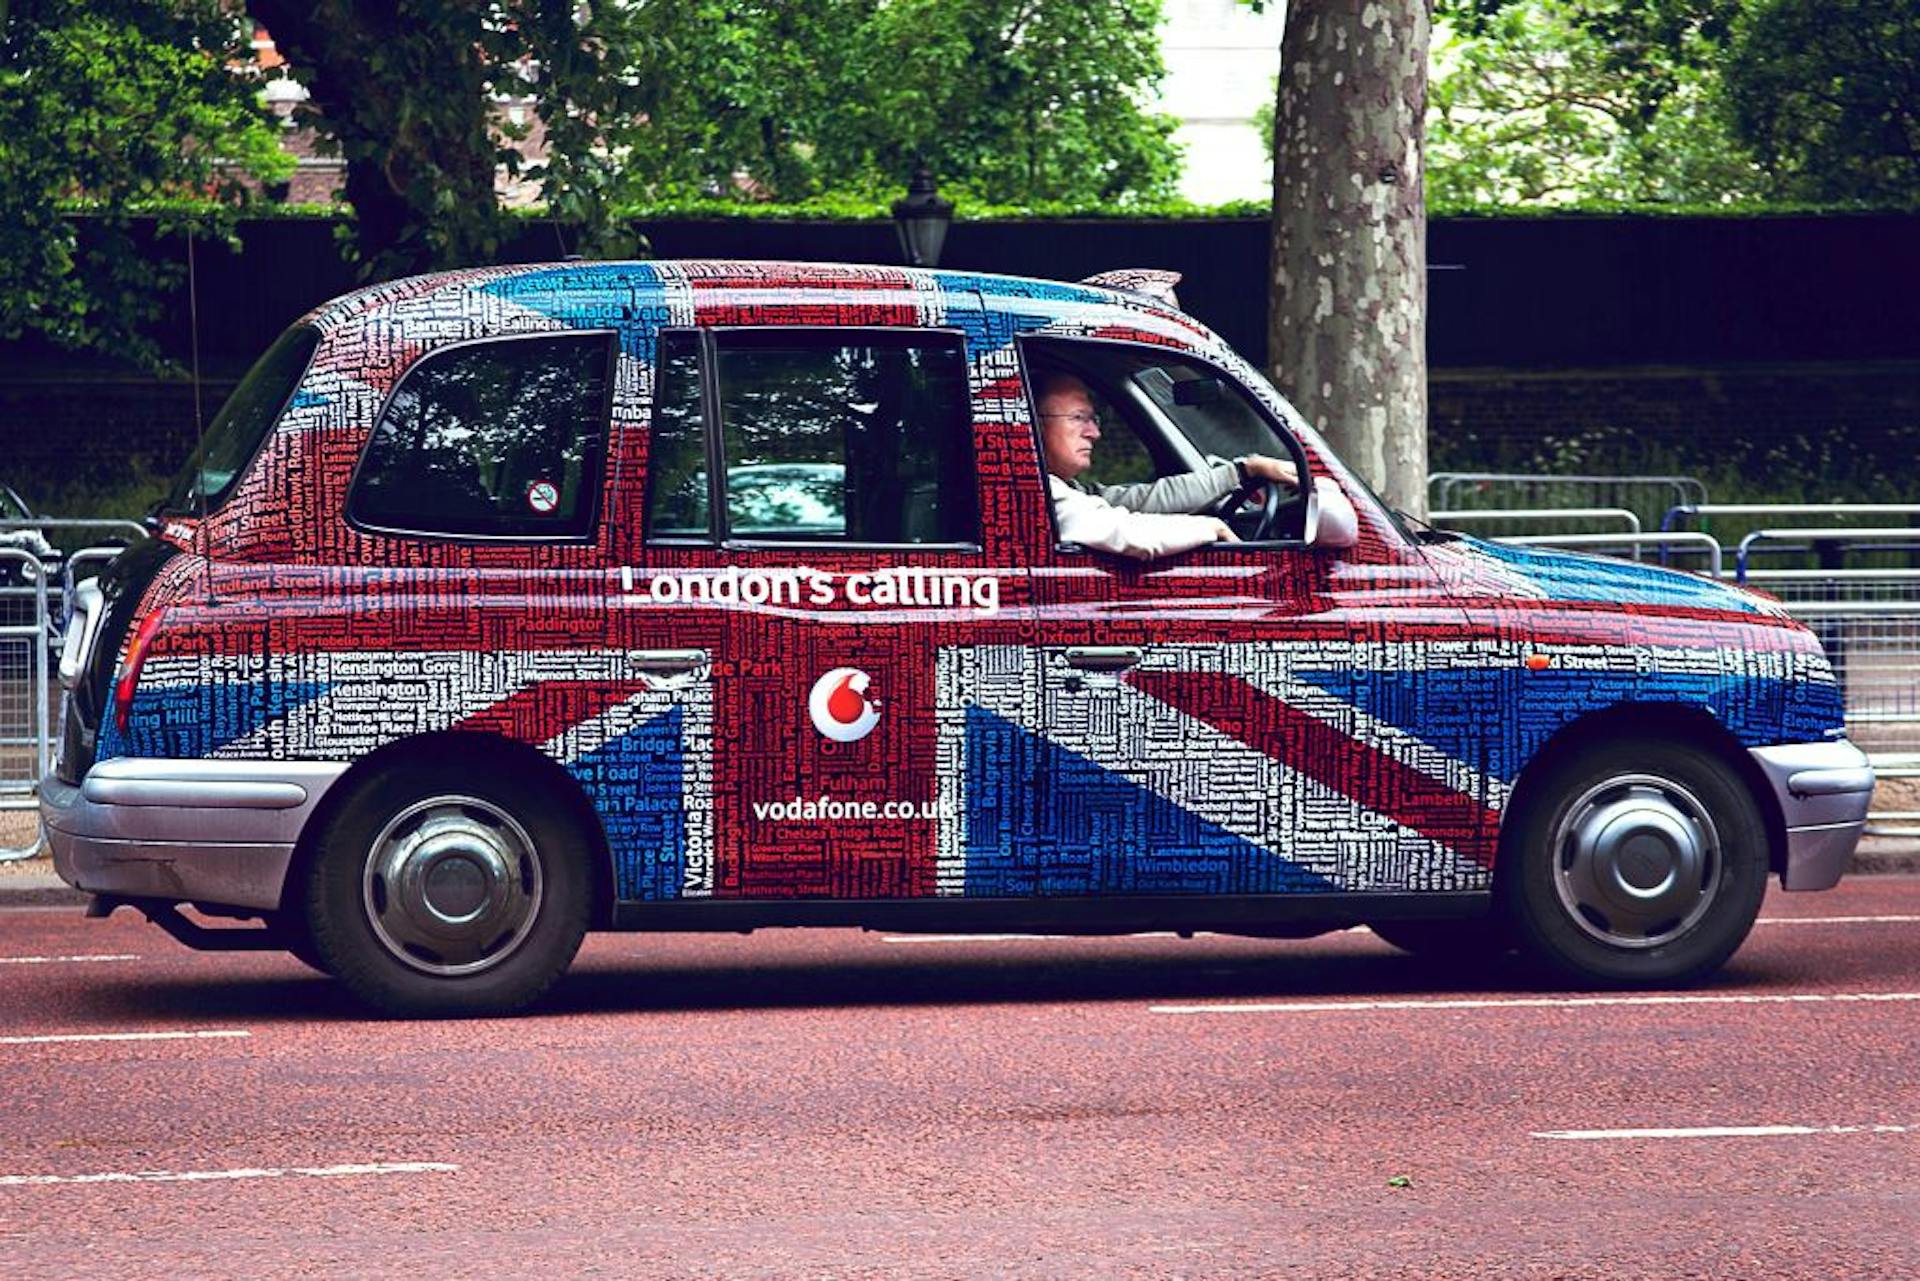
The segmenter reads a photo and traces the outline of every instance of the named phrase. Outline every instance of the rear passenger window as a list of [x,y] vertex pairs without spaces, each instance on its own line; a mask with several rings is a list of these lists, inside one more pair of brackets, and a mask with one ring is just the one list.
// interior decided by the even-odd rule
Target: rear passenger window
[[[972,543],[979,537],[969,392],[963,342],[959,335],[836,330],[731,331],[712,334],[709,353],[718,402],[701,413],[699,380],[690,374],[689,345],[674,334],[664,339],[650,458],[650,536],[814,540],[893,545]],[[725,475],[723,520],[711,519],[704,432],[695,436],[695,423],[718,433]]]
[[567,335],[500,340],[461,346],[430,355],[408,372],[390,400],[363,457],[349,503],[349,517],[358,524],[397,532],[488,537],[581,537],[590,533],[595,519],[609,418],[608,389],[612,342],[609,334]]

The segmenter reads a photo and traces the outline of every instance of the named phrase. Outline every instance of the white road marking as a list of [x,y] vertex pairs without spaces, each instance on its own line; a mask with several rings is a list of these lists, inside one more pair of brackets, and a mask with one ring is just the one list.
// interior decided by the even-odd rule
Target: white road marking
[[35,965],[69,963],[116,962],[142,959],[134,954],[77,954],[67,955],[0,957],[0,965]]
[[0,1046],[70,1043],[152,1041],[247,1038],[251,1036],[251,1031],[234,1029],[216,1029],[212,1030],[166,1030],[108,1033],[71,1033],[0,1037]]
[[1418,1010],[1474,1010],[1512,1008],[1570,1008],[1622,1006],[1738,1005],[1920,1002],[1920,992],[1881,992],[1875,993],[1737,994],[1720,995],[1684,994],[1561,997],[1253,1003],[1174,1004],[1149,1006],[1150,1013],[1183,1015],[1354,1012]]
[[1759,925],[1861,924],[1903,924],[1920,923],[1920,915],[1856,915],[1850,916],[1768,918],[1760,918],[1755,922]]
[[1539,1139],[1584,1141],[1794,1137],[1801,1136],[1861,1134],[1907,1134],[1920,1129],[1914,1126],[1874,1124],[1821,1126],[1789,1125],[1722,1126],[1703,1127],[1549,1131],[1532,1133],[1531,1137]]
[[460,1167],[454,1164],[435,1162],[396,1162],[390,1163],[348,1164],[331,1166],[242,1168],[225,1170],[104,1172],[73,1175],[0,1175],[0,1187],[45,1186],[49,1185],[219,1181],[292,1177],[336,1178],[400,1174],[457,1172]]

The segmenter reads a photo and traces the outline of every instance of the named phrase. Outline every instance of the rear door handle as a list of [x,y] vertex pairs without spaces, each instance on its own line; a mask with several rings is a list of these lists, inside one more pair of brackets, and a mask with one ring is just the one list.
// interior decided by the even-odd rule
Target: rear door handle
[[1107,672],[1126,670],[1140,663],[1145,655],[1140,647],[1118,646],[1089,646],[1069,648],[1066,652],[1066,660],[1069,665],[1080,670]]
[[643,673],[659,675],[676,675],[694,672],[709,663],[709,654],[703,650],[693,649],[689,650],[655,650],[639,651],[630,656],[630,660],[633,666]]

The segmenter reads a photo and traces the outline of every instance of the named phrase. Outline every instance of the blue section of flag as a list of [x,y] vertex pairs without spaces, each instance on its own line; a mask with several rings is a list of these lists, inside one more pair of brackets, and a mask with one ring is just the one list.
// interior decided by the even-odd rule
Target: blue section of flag
[[1840,724],[1843,710],[1838,689],[1832,685],[1726,673],[1645,673],[1559,670],[1529,671],[1517,664],[1507,667],[1390,671],[1341,668],[1291,671],[1291,679],[1323,689],[1367,714],[1500,781],[1511,783],[1554,733],[1584,715],[1625,704],[1699,708],[1713,714],[1739,742],[1748,747],[1788,741],[1818,741],[1829,727]]
[[1616,605],[1632,604],[1719,610],[1752,614],[1763,612],[1757,600],[1733,587],[1697,576],[1655,566],[1580,553],[1532,549],[1468,539],[1463,544],[1482,558],[1498,562],[1522,574],[1554,601],[1593,601]]
[[[976,358],[1007,346],[1019,335],[1039,330],[1059,320],[1057,306],[1064,302],[1098,302],[1111,300],[1087,287],[1056,282],[1017,280],[997,276],[942,272],[938,278],[942,293],[968,296],[965,302],[948,306],[945,324],[965,332],[971,357]],[[1031,299],[1043,305],[1022,307],[1024,299]],[[986,299],[986,310],[981,310],[980,296]]]
[[102,722],[96,755],[97,761],[126,756],[178,759],[204,758],[325,694],[331,686],[323,682],[294,682],[258,680],[179,685],[144,684],[137,687],[129,711],[126,731],[119,730],[111,706]]
[[1109,894],[1226,894],[1334,892],[1334,883],[1209,821],[1137,783],[981,708],[968,708],[966,724],[967,792],[965,895],[977,897],[1082,896]]
[[612,858],[617,899],[653,901],[680,898],[686,866],[687,828],[684,798],[683,710],[674,706],[565,766],[581,783],[603,825]]
[[651,364],[659,328],[672,323],[666,290],[653,268],[643,263],[599,264],[579,263],[518,273],[485,283],[480,290],[575,329],[605,329],[617,331],[623,355]]

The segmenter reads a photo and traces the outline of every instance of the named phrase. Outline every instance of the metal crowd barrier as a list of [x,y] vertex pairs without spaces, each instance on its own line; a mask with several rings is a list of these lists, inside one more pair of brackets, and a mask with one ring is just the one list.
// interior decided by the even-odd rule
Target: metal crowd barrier
[[1548,506],[1556,493],[1579,494],[1583,505],[1631,505],[1623,501],[1625,494],[1653,492],[1650,499],[1679,505],[1705,504],[1709,499],[1704,482],[1694,477],[1682,475],[1624,476],[1620,475],[1480,472],[1438,472],[1428,477],[1430,507],[1456,509],[1461,506],[1458,499],[1464,492],[1495,493],[1519,489],[1529,507]]
[[1436,510],[1429,512],[1429,519],[1435,523],[1477,523],[1509,521],[1552,523],[1574,521],[1620,521],[1628,533],[1638,534],[1642,528],[1640,518],[1629,509],[1618,507]]
[[33,518],[22,520],[0,520],[0,532],[32,530],[38,532],[89,529],[97,530],[104,529],[117,531],[136,541],[144,541],[150,533],[140,522],[113,518]]
[[[43,557],[28,549],[0,545],[0,862],[31,858],[42,845],[36,794],[40,778],[52,768],[58,713],[51,677],[63,620],[71,614],[77,588],[123,550],[125,545],[90,545],[65,555]],[[147,529],[135,522],[121,520],[50,518],[0,521],[0,533],[26,530],[47,536],[80,530],[98,537],[122,536],[130,543],[148,538]],[[21,844],[19,832],[31,833],[29,844]],[[32,813],[30,822],[17,817]]]
[[[0,586],[4,609],[0,609],[0,814],[37,811],[36,790],[40,779],[52,766],[52,708],[50,704],[48,622],[48,567],[34,554],[18,548],[0,547],[0,582],[20,578],[20,585]],[[9,836],[0,836],[0,861],[13,861],[34,855],[42,844],[37,815],[31,824],[32,842],[22,846]]]
[[1920,504],[1861,504],[1839,503],[1813,504],[1713,504],[1702,501],[1698,503],[1681,503],[1667,510],[1663,518],[1661,528],[1672,529],[1678,521],[1695,517],[1734,516],[1800,517],[1805,516],[1845,517],[1899,515],[1910,516],[1920,512]]
[[1655,531],[1649,532],[1560,534],[1505,536],[1494,540],[1509,545],[1603,551],[1607,547],[1623,547],[1631,550],[1636,561],[1641,546],[1657,546],[1664,552],[1670,549],[1699,552],[1706,562],[1705,575],[1717,579],[1723,575],[1722,547],[1711,535],[1688,531]]
[[[1908,780],[1920,780],[1920,752],[1882,752],[1874,755],[1874,766],[1879,783],[1905,787]],[[1870,813],[1868,831],[1876,835],[1911,837],[1920,836],[1920,808],[1879,808]],[[1920,794],[1920,782],[1915,782],[1913,794]]]
[[[1702,489],[1665,510],[1659,533],[1590,532],[1499,537],[1502,543],[1638,554],[1643,547],[1658,546],[1661,560],[1701,554],[1706,575],[1721,577],[1731,558],[1736,582],[1771,592],[1821,639],[1843,694],[1849,735],[1872,758],[1883,784],[1868,819],[1875,834],[1920,836],[1920,560],[1900,561],[1920,555],[1920,504],[1711,504]],[[1549,483],[1560,479],[1572,483],[1567,492],[1595,492],[1620,478],[1525,476],[1458,473],[1433,477],[1436,498],[1454,495],[1468,481]],[[1611,509],[1531,506],[1511,511],[1514,521],[1582,520],[1626,524]],[[1687,526],[1731,517],[1725,536]],[[1844,528],[1842,522],[1881,520],[1898,519],[1899,525]],[[1647,478],[1648,483],[1676,487],[1688,483],[1684,477]],[[1484,516],[1476,509],[1467,520],[1497,520],[1491,508]],[[1433,519],[1457,520],[1458,513],[1446,510]]]
[[[1764,528],[1751,531],[1742,538],[1736,553],[1736,580],[1746,582],[1750,558],[1755,550],[1766,544],[1787,544],[1797,548],[1802,544],[1829,544],[1842,553],[1862,543],[1885,543],[1901,551],[1920,545],[1920,527],[1874,527],[1857,529],[1805,528]],[[1830,575],[1845,572],[1836,565],[1821,567]]]

